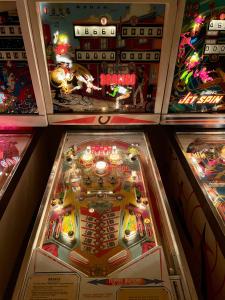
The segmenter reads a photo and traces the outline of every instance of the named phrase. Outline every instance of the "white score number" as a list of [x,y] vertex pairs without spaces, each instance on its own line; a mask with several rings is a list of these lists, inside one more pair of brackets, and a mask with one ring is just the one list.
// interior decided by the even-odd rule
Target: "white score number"
[[225,44],[220,44],[210,45],[209,44],[205,45],[204,55],[205,54],[225,54]]
[[0,51],[0,61],[3,60],[27,60],[26,52],[24,51]]
[[11,25],[13,26],[9,25],[11,26],[0,26],[0,36],[22,36],[22,34],[21,29],[19,25]]
[[76,51],[76,57],[77,61],[115,61],[116,55],[115,51]]
[[121,61],[140,61],[145,62],[143,61],[152,62],[159,62],[160,60],[160,51],[154,50],[150,51],[122,51],[121,54]]
[[209,26],[209,30],[220,31],[221,31],[225,30],[225,20],[212,20],[211,22],[210,20]]
[[78,37],[95,37],[93,36],[100,37],[115,37],[116,35],[116,26],[113,25],[109,26],[81,26],[75,25],[74,28],[75,36]]
[[162,26],[158,26],[154,27],[150,26],[142,27],[137,26],[135,27],[123,26],[122,29],[122,37],[140,37],[138,36],[145,37],[156,37],[160,38],[162,37],[162,33],[163,31]]

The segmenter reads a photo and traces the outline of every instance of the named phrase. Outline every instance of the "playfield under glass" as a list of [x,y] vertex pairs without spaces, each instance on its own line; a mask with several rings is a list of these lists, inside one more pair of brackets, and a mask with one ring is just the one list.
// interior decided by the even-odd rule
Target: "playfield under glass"
[[23,155],[31,140],[31,135],[29,134],[0,134],[0,197],[4,192],[7,185],[11,179]]
[[198,133],[194,134],[177,134],[177,137],[185,156],[193,171],[201,187],[207,196],[208,201],[215,207],[215,211],[217,215],[222,221],[225,225],[225,138],[224,134],[211,134]]
[[149,250],[157,246],[153,223],[149,192],[147,186],[147,179],[145,173],[147,151],[145,137],[141,133],[121,134],[102,135],[68,134],[65,143],[63,150],[58,173],[50,199],[48,215],[41,245],[43,249],[83,273],[91,277],[107,276],[109,274],[141,256]]

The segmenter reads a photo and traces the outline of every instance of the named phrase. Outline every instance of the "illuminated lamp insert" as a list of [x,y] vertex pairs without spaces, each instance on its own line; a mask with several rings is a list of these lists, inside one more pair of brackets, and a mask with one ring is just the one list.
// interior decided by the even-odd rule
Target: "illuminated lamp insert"
[[104,161],[99,161],[95,163],[96,173],[100,175],[101,175],[105,174],[107,167],[107,163]]
[[219,20],[225,20],[225,12],[224,12],[222,13],[221,13],[219,18],[221,19]]
[[136,181],[137,177],[137,172],[134,170],[132,170],[131,173],[131,181]]
[[103,26],[107,25],[108,21],[107,17],[104,16],[100,18],[102,19],[100,21],[102,26],[103,24]]
[[84,162],[88,162],[93,160],[93,154],[91,152],[91,147],[89,146],[88,145],[82,157],[82,159]]
[[118,152],[118,150],[116,146],[112,146],[112,153],[111,153],[109,158],[112,163],[115,163],[119,161],[120,160],[120,156]]

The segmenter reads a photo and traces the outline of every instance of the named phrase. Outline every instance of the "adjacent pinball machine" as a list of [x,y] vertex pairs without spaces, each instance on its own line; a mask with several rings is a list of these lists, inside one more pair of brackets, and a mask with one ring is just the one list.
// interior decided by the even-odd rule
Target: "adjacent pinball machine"
[[[164,170],[164,183],[167,187],[174,210],[179,222],[186,245],[185,249],[188,254],[189,262],[193,267],[194,277],[198,283],[202,299],[225,299],[225,293],[225,231],[224,222],[225,218],[224,177],[224,134],[223,130],[205,128],[220,127],[224,126],[225,76],[225,12],[224,1],[217,0],[213,1],[188,1],[179,1],[179,10],[177,16],[173,44],[161,121],[162,124],[170,124],[178,126],[164,129],[164,135],[163,154],[161,150],[161,165]],[[193,125],[187,127],[177,125]],[[195,259],[196,265],[192,264]]]
[[0,98],[0,115],[1,127],[23,127],[46,126],[47,124],[45,106],[38,69],[31,32],[31,28],[28,25],[28,16],[25,7],[24,1],[1,1],[0,12]]
[[[36,202],[41,195],[34,187],[34,197],[28,201],[27,196],[35,181],[39,185],[38,175],[41,171],[39,167],[34,164],[37,157],[44,160],[40,150],[39,132],[32,129],[35,126],[47,126],[47,120],[39,75],[35,56],[33,50],[33,45],[30,28],[26,24],[27,15],[22,1],[1,1],[0,6],[0,238],[1,242],[0,251],[1,278],[0,283],[0,298],[4,298],[3,294],[15,270],[15,266],[28,226],[29,226]],[[36,166],[35,174],[31,176],[32,166]],[[26,180],[29,175],[29,182]]]
[[[140,3],[124,0],[121,4],[114,1],[105,2],[100,1],[65,2],[55,1],[27,1],[37,58],[40,69],[49,123],[56,125],[86,125],[86,130],[73,128],[64,130],[56,159],[51,174],[14,292],[13,299],[57,298],[70,299],[197,299],[197,296],[157,168],[147,134],[138,127],[127,130],[129,125],[145,125],[158,124],[164,91],[176,11],[176,1],[144,1]],[[101,125],[125,125],[120,127],[106,126]],[[56,131],[63,126],[56,126],[52,129]],[[151,134],[150,126],[144,129]],[[100,125],[93,128],[89,125]]]
[[190,124],[211,126],[216,125],[224,125],[224,110],[225,78],[225,71],[224,67],[225,63],[225,54],[224,38],[225,22],[224,3],[222,0],[206,1],[195,1],[187,0],[185,6],[185,1],[179,1],[179,8],[176,21],[175,31],[169,69],[169,75],[167,81],[164,102],[162,112],[162,124],[182,124],[186,125]]

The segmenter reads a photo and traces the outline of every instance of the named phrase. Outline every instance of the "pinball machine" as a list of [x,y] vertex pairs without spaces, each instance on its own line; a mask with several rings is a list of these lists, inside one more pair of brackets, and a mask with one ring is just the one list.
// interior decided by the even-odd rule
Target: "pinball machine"
[[[47,120],[44,101],[41,90],[41,85],[34,53],[31,50],[33,46],[30,30],[25,23],[26,14],[22,2],[17,7],[18,1],[1,1],[0,6],[0,238],[1,242],[0,251],[1,279],[0,288],[0,298],[2,298],[7,284],[11,279],[12,274],[15,270],[15,265],[28,227],[37,201],[41,194],[34,188],[34,196],[28,201],[27,197],[34,186],[34,182],[41,185],[38,176],[40,169],[35,163],[35,159],[40,159],[44,160],[41,150],[40,141],[40,132],[32,128],[36,126],[47,126]],[[34,167],[36,168],[35,174],[31,175]]]
[[166,142],[158,144],[159,148],[164,149],[160,153],[161,165],[164,175],[164,183],[170,196],[172,206],[179,223],[190,265],[194,259],[198,263],[192,268],[202,299],[225,299],[225,266],[224,262],[225,252],[225,229],[224,225],[225,215],[224,188],[224,130],[219,128],[224,126],[225,77],[225,12],[224,1],[188,1],[179,1],[179,12],[177,16],[168,76],[162,113],[161,125],[177,125],[164,127],[163,132]]
[[[140,3],[129,1],[118,3],[114,1],[105,2],[100,1],[65,2],[55,1],[26,1],[37,59],[40,70],[49,124],[55,125],[52,132],[62,130],[62,137],[57,154],[13,295],[13,299],[34,299],[39,296],[59,299],[126,299],[198,299],[163,187],[148,137],[152,133],[149,125],[159,123],[168,65],[176,11],[176,1],[144,1]],[[65,125],[75,125],[68,129]]]

